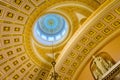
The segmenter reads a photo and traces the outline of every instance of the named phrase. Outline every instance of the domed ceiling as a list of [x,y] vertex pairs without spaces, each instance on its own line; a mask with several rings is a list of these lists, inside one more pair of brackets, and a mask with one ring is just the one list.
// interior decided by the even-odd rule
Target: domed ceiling
[[[98,43],[102,43],[103,40],[114,31],[118,29],[116,27],[117,23],[112,24],[116,26],[112,28],[110,27],[107,28],[106,25],[109,25],[109,22],[113,20],[117,20],[116,17],[119,19],[120,10],[118,9],[117,9],[119,4],[120,4],[119,0],[114,1],[110,0],[104,1],[106,0],[0,0],[0,80],[49,80],[49,76],[51,71],[51,63],[53,60],[55,54],[56,65],[57,71],[60,75],[62,80],[80,80],[81,76],[78,75],[82,72],[80,72],[84,65],[87,65],[86,60],[87,62],[88,58],[84,61],[83,60],[84,64],[78,63],[82,61],[81,57],[80,56],[78,52],[86,54],[91,53],[92,55],[95,51],[91,51],[97,44]],[[111,11],[116,8],[116,12],[111,12],[111,13],[108,17],[107,14]],[[110,11],[105,10],[115,4],[117,5],[113,7],[112,7]],[[100,16],[104,16],[105,25],[102,22],[103,18]],[[77,61],[78,55],[81,61]],[[99,22],[98,26],[94,27],[92,27],[98,23]],[[71,75],[75,75],[72,77],[71,79]],[[78,54],[73,54],[75,53],[73,52],[78,53]],[[111,5],[107,7],[106,8],[107,5]],[[95,39],[90,39],[93,37]],[[78,66],[77,64],[82,64]],[[116,3],[119,2],[118,4]],[[114,14],[116,15],[111,15]],[[97,16],[100,15],[99,17]],[[79,49],[81,48],[82,50]],[[99,49],[94,49],[97,50]],[[72,70],[75,69],[77,70]]]
[[65,39],[67,35],[69,30],[68,26],[69,26],[66,20],[61,16],[57,14],[49,14],[51,13],[47,14],[43,16],[41,16],[41,17],[35,24],[33,30],[33,35],[34,37],[38,42],[39,43],[46,46],[49,46],[57,44],[61,42]]

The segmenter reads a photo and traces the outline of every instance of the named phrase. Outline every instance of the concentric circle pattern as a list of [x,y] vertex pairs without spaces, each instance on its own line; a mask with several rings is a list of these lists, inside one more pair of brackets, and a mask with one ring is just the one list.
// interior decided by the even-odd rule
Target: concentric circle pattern
[[36,22],[33,29],[33,33],[35,38],[39,43],[44,45],[49,46],[53,44],[57,44],[61,42],[65,39],[67,35],[69,30],[68,25],[69,27],[68,23],[65,18],[58,14],[52,13],[48,13],[50,14],[46,14],[40,17]]

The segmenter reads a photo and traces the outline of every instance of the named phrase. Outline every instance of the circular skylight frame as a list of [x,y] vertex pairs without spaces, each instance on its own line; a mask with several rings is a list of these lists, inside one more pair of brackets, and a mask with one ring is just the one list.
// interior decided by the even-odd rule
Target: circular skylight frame
[[[68,35],[69,29],[69,25],[67,19],[64,19],[66,18],[61,15],[56,13],[47,13],[49,14],[42,15],[35,23],[33,27],[33,35],[36,41],[41,44],[45,46],[57,45],[64,41]],[[64,23],[58,27],[60,27],[61,28],[57,31],[54,31],[54,30],[50,33],[46,31],[43,31],[45,30],[40,27],[42,25],[40,23],[42,22],[43,23],[45,22],[41,20],[44,18],[45,20],[45,16],[49,15],[48,16],[50,15],[55,16],[57,16],[57,19],[61,19],[58,21],[60,22],[60,20],[62,20],[61,23]]]

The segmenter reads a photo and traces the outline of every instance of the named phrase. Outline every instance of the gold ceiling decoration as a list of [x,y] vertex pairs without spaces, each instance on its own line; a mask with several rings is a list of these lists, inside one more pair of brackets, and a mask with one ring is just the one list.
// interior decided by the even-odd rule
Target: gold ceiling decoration
[[[69,49],[64,46],[67,44],[71,43],[71,40],[69,43],[69,41],[72,37],[73,36],[77,36],[73,34],[79,30],[84,28],[84,26],[81,26],[84,22],[104,1],[100,2],[100,0],[0,0],[0,79],[3,80],[46,80],[46,79],[49,74],[51,67],[50,61],[51,62],[53,58],[52,56],[51,58],[51,48],[48,46],[44,46],[41,44],[37,43],[33,37],[32,30],[35,23],[39,17],[48,13],[56,13],[61,15],[66,18],[69,24],[69,33],[67,37],[61,44],[57,45],[55,45],[54,51],[56,55],[55,55],[57,60],[58,59],[60,54],[60,59],[62,57],[61,56],[66,56],[66,54],[63,54],[65,47],[67,51]],[[103,35],[110,35],[114,30],[118,29],[119,17],[117,20],[115,16],[119,14],[120,14],[120,11],[118,7],[115,9],[116,15],[114,15],[111,13],[102,20],[105,20],[109,24],[112,20],[113,21],[112,26],[113,24],[112,30],[111,27],[105,27],[104,23],[101,22],[96,25],[94,30],[94,28],[93,28],[86,32],[86,34],[80,38],[80,43],[74,44],[78,47],[74,47],[74,49],[70,49],[75,51],[75,49],[81,51],[82,48],[82,53],[87,54],[91,51],[90,50],[96,46],[96,44],[94,41],[90,41],[88,37],[94,37],[95,40],[100,42],[101,41],[106,37]],[[74,74],[76,70],[72,70],[78,68],[80,63],[82,62],[85,57],[86,56],[80,56],[77,54],[73,52],[68,51],[69,55],[65,58],[66,57],[63,57],[61,61],[64,60],[63,64],[64,66],[58,68],[59,69],[60,68],[60,74],[62,79],[65,80],[70,80],[70,76]],[[67,66],[66,68],[65,65],[69,65],[73,68],[67,70]],[[98,35],[98,30],[102,30],[102,35]],[[77,56],[77,60],[75,60],[72,64],[72,59],[76,58]],[[90,19],[94,18],[95,17],[90,17]],[[83,45],[78,45],[81,43]],[[84,44],[88,44],[84,46],[83,47]],[[89,49],[86,47],[88,45]],[[66,75],[67,73],[67,76],[63,76]]]
[[107,44],[108,44],[108,42],[112,40],[112,39],[120,34],[120,20],[119,22],[120,17],[119,10],[120,6],[120,1],[118,0],[108,0],[89,17],[83,24],[84,28],[82,29],[79,28],[74,35],[70,40],[70,44],[67,44],[64,49],[61,53],[62,53],[59,57],[56,69],[58,70],[56,71],[60,73],[58,74],[62,74],[62,79],[71,80],[72,77],[72,80],[76,80],[80,75],[84,68],[88,63],[90,59],[93,54],[97,54],[97,50],[98,51]]
[[24,30],[25,35],[24,40],[25,38],[25,43],[26,49],[28,53],[28,54],[37,64],[41,66],[41,65],[46,66],[49,68],[50,68],[50,63],[52,59],[50,56],[47,55],[53,55],[50,52],[51,48],[49,46],[45,46],[36,42],[34,38],[32,38],[32,30],[36,20],[43,15],[47,14],[48,13],[56,13],[61,15],[65,17],[69,23],[69,33],[66,39],[61,44],[57,45],[56,44],[55,50],[54,50],[57,55],[59,55],[61,51],[67,42],[77,29],[78,29],[79,25],[83,19],[87,18],[92,12],[93,10],[87,6],[82,3],[78,1],[63,1],[65,2],[61,1],[46,1],[48,2],[44,2],[44,4],[42,4],[39,8],[38,6],[30,16],[25,26],[25,32]]

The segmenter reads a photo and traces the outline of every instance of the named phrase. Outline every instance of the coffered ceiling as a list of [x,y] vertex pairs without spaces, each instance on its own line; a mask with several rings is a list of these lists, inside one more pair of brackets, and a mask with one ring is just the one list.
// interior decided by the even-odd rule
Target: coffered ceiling
[[56,44],[53,46],[55,57],[57,63],[56,68],[57,71],[61,77],[62,80],[75,80],[79,79],[80,74],[84,68],[88,63],[92,55],[94,54],[115,37],[119,35],[120,33],[120,29],[119,31],[120,25],[120,1],[118,0],[0,0],[0,79],[3,80],[49,80],[49,76],[51,71],[51,63],[53,59],[53,54],[51,50],[51,46],[38,43],[34,37],[33,31],[36,21],[40,18],[46,14],[52,13],[61,15],[63,17],[67,20],[69,27],[67,38],[58,44]]

